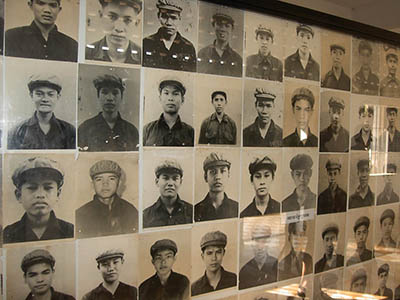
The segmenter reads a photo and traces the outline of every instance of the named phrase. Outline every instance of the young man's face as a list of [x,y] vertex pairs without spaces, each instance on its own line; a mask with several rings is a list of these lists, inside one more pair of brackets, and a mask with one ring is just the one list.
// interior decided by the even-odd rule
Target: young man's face
[[298,189],[301,191],[303,191],[308,187],[312,173],[311,169],[296,169],[298,170],[293,170],[291,171],[291,175],[296,187],[296,189]]
[[335,186],[337,183],[337,179],[340,174],[340,169],[329,169],[327,170],[328,180],[329,186]]
[[104,281],[105,282],[109,284],[113,283],[119,279],[119,274],[121,270],[123,263],[124,262],[122,258],[118,257],[114,257],[114,258],[107,259],[102,261],[98,263],[98,268]]
[[158,14],[158,18],[159,20],[164,33],[168,35],[172,36],[176,34],[178,30],[178,27],[181,21],[181,18],[180,13],[174,11],[166,10],[161,10]]
[[225,107],[227,103],[226,99],[225,98],[222,94],[216,94],[212,100],[212,103],[214,107],[217,114],[220,114],[224,112]]
[[342,66],[342,62],[344,57],[344,51],[340,49],[336,48],[335,48],[331,50],[331,54],[332,62],[333,67],[337,67],[337,68]]
[[259,49],[259,53],[264,56],[266,56],[271,52],[271,48],[273,43],[273,38],[268,34],[264,32],[261,32],[257,34],[257,38],[256,38],[258,45]]
[[152,263],[158,275],[165,275],[169,274],[176,260],[176,259],[175,255],[173,251],[168,249],[166,250],[161,250],[157,252],[152,260]]
[[30,95],[33,102],[37,111],[40,113],[51,113],[53,112],[58,101],[60,97],[60,94],[55,89],[43,86],[42,87],[38,87],[34,89]]
[[157,179],[156,177],[156,185],[159,189],[160,193],[160,196],[164,199],[176,199],[179,191],[179,189],[182,183],[182,178],[180,174],[176,173],[161,173]]
[[366,279],[364,278],[360,278],[352,283],[351,287],[351,291],[359,293],[364,293],[366,288]]
[[368,235],[368,229],[366,225],[362,225],[358,227],[355,232],[355,238],[357,245],[358,248],[363,248],[365,247]]
[[388,275],[390,275],[386,272],[381,272],[378,276],[378,284],[380,288],[385,288],[386,286],[387,281],[388,279]]
[[362,49],[359,53],[360,60],[363,67],[369,67],[371,63],[371,55],[372,53],[367,49]]
[[370,171],[369,166],[365,165],[362,165],[358,170],[358,174],[359,178],[360,186],[364,187],[363,188],[367,186],[369,181],[369,177]]
[[54,271],[48,263],[38,263],[33,265],[28,268],[26,273],[24,276],[25,283],[27,284],[30,289],[32,294],[37,295],[43,295],[47,293],[51,289],[54,273]]
[[387,59],[387,61],[388,73],[394,76],[396,76],[395,75],[397,71],[398,63],[398,59],[394,58],[396,57],[389,56]]
[[228,167],[224,166],[216,166],[208,169],[206,173],[206,182],[208,183],[210,192],[224,192],[225,185],[227,182],[230,176]]
[[112,197],[116,192],[118,188],[119,182],[119,178],[116,174],[112,173],[103,173],[101,174],[95,175],[93,179],[92,180],[94,189],[97,196],[103,199],[106,199]]
[[160,100],[164,113],[171,114],[176,114],[178,113],[180,108],[184,101],[183,95],[182,95],[181,91],[174,86],[165,86],[161,91],[159,96]]
[[392,187],[393,185],[392,180],[393,180],[396,173],[396,170],[392,168],[387,168],[387,173],[394,174],[392,175],[384,175],[383,177],[385,184],[386,187]]
[[262,197],[268,195],[270,190],[270,188],[274,179],[273,177],[273,173],[268,169],[263,169],[256,171],[253,175],[252,184],[254,188],[255,192],[258,197]]
[[256,108],[258,116],[260,121],[265,124],[269,124],[271,120],[273,111],[275,107],[275,105],[273,101],[257,101],[256,104]]
[[372,127],[374,116],[372,113],[364,112],[362,112],[359,116],[360,121],[361,119],[362,125],[362,130],[365,132],[370,132],[372,129]]
[[98,98],[103,112],[109,114],[111,114],[119,111],[120,106],[122,102],[122,93],[120,89],[115,87],[102,87],[100,89]]
[[330,107],[329,109],[329,113],[331,124],[331,126],[334,130],[338,130],[341,126],[341,122],[343,115],[343,111],[341,108],[337,107]]
[[296,123],[296,125],[297,129],[304,130],[302,131],[308,132],[308,130],[309,122],[311,118],[313,113],[313,109],[310,104],[310,102],[304,99],[300,99],[295,102],[293,107],[293,111]]
[[252,247],[255,259],[258,261],[261,261],[267,256],[268,252],[268,245],[270,242],[270,238],[268,237],[264,238],[259,238],[252,240]]
[[394,110],[390,110],[387,114],[387,116],[389,127],[395,127],[395,123],[397,118],[397,112]]
[[230,41],[233,30],[233,26],[231,23],[227,22],[224,20],[218,19],[220,20],[216,20],[214,24],[214,28],[216,37],[217,40],[223,43],[229,43]]
[[45,26],[53,25],[56,21],[58,15],[61,10],[60,4],[55,0],[31,0],[28,4],[33,13],[35,21]]
[[308,31],[303,30],[299,30],[299,31],[297,35],[297,41],[299,50],[304,53],[308,52],[313,38],[312,34]]
[[223,247],[217,246],[209,246],[204,249],[204,250],[201,255],[204,263],[205,263],[205,267],[207,271],[214,272],[218,271],[221,267],[223,259],[225,253],[225,249]]
[[336,248],[337,244],[337,236],[335,232],[328,232],[324,235],[323,242],[325,250],[325,254],[329,257],[332,256]]
[[392,219],[390,218],[386,218],[382,221],[381,225],[381,229],[383,237],[390,238],[391,238],[392,231],[394,223]]

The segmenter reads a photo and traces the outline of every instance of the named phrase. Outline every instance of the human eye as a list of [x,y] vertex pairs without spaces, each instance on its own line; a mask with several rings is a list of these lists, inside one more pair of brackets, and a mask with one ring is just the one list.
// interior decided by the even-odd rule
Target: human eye
[[30,278],[34,278],[33,277],[37,276],[37,274],[33,272],[30,272],[26,275]]
[[254,175],[255,178],[260,179],[261,178],[261,174],[257,173]]
[[130,17],[124,17],[123,22],[124,20],[124,23],[128,25],[128,24],[132,23],[133,19]]
[[47,191],[49,191],[55,188],[51,185],[49,184],[45,184],[47,185],[44,185],[44,189]]
[[42,274],[50,274],[50,269],[47,269],[43,271]]
[[116,14],[110,13],[109,12],[108,17],[109,19],[113,21],[115,21],[119,18],[118,17]]
[[54,2],[56,3],[50,3],[49,6],[54,9],[54,8],[58,8],[58,3]]

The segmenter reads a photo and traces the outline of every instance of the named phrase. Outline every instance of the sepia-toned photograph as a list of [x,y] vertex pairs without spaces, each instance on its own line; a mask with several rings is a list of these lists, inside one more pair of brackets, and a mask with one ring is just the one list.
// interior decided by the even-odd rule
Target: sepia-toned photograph
[[371,285],[371,294],[387,297],[387,299],[392,299],[396,300],[399,295],[397,289],[397,293],[395,296],[396,287],[398,286],[398,282],[395,279],[395,275],[399,270],[399,264],[395,262],[377,259],[372,263],[371,278],[372,276]]
[[375,280],[376,276],[371,272],[372,266],[371,261],[366,263],[360,264],[356,266],[351,267],[344,270],[344,290],[356,293],[363,294],[371,294],[371,282]]
[[328,290],[343,290],[343,269],[339,269],[319,274],[314,276],[313,291],[313,300],[321,300],[332,299],[329,292],[336,292]]
[[380,96],[387,97],[400,98],[400,84],[399,73],[397,72],[400,52],[398,47],[391,45],[387,44],[383,44],[380,48],[380,67],[382,78],[380,85]]
[[392,254],[399,250],[397,250],[396,239],[399,235],[400,232],[398,223],[400,219],[399,216],[399,204],[390,204],[392,205],[379,206],[375,208],[374,213],[374,222],[375,226],[374,239],[374,253],[375,257],[377,257]]
[[388,101],[387,106],[380,105],[379,108],[380,115],[378,116],[379,124],[377,150],[383,152],[400,152],[400,130],[399,132],[400,124],[400,120],[398,116],[400,108],[397,103],[392,103],[398,100],[393,101]]
[[139,146],[139,135],[140,87],[140,70],[131,68],[122,68],[80,64],[79,69],[78,96],[78,147],[80,151],[90,152],[113,151],[137,151]]
[[396,182],[398,182],[398,174],[397,172],[398,164],[400,168],[400,156],[396,154],[397,155],[382,155],[383,165],[381,169],[381,176],[377,176],[376,183],[377,181],[377,190],[376,205],[383,205],[393,203],[399,203],[400,187]]

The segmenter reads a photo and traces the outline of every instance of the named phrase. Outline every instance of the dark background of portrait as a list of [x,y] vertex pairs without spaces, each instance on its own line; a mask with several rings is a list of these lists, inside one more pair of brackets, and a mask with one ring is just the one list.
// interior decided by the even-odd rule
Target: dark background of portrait
[[[354,117],[350,115],[350,94],[348,93],[330,90],[324,90],[321,92],[320,105],[320,131],[326,129],[331,123],[329,113],[329,101],[331,97],[338,97],[344,100],[345,106],[344,110],[342,112],[342,119],[341,124],[343,128],[349,131],[350,127],[350,117]],[[357,113],[358,115],[358,110]]]
[[341,164],[341,170],[340,174],[336,177],[336,181],[339,187],[345,191],[348,195],[348,185],[347,187],[348,181],[348,154],[319,154],[319,170],[318,191],[318,195],[324,191],[325,189],[329,187],[328,172],[327,174],[326,164],[329,159],[334,159],[338,160]]

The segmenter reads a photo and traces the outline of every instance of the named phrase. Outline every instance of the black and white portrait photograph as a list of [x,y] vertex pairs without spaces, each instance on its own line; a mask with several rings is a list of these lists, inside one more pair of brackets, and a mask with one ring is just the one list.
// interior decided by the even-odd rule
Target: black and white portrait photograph
[[8,200],[3,202],[3,222],[4,226],[3,237],[3,243],[16,243],[70,238],[74,238],[74,203],[76,196],[74,187],[75,183],[75,175],[73,169],[75,165],[74,154],[49,154],[44,155],[39,153],[15,154],[4,155],[3,197]]
[[357,293],[361,296],[361,294],[368,294],[372,292],[370,289],[371,285],[371,282],[375,280],[374,275],[371,271],[372,267],[371,262],[367,262],[350,268],[346,268],[344,271],[344,290],[352,292]]
[[77,242],[77,264],[78,268],[77,275],[77,299],[87,300],[96,299],[137,299],[138,291],[138,256],[138,245],[139,247],[138,235],[133,234],[131,235],[117,236],[104,238],[82,239]]
[[80,64],[79,69],[78,96],[78,147],[80,151],[91,152],[114,151],[137,151],[139,146],[139,134],[138,130],[139,126],[140,92],[140,69],[133,69],[88,65]]
[[287,24],[286,22],[278,18],[262,14],[245,11],[245,31],[246,37],[244,54],[246,59],[245,62],[245,76],[248,77],[266,80],[282,82],[283,74],[283,62],[284,36],[282,28],[284,28]]
[[386,161],[381,168],[382,174],[381,176],[377,176],[376,183],[377,181],[377,188],[376,205],[382,205],[394,203],[398,203],[399,201],[400,190],[400,186],[395,183],[398,182],[398,165],[400,168],[400,156],[396,155],[389,155]]
[[377,257],[395,253],[397,245],[396,244],[396,240],[400,233],[398,221],[400,220],[399,215],[399,204],[392,204],[390,205],[380,206],[375,208],[374,213],[374,222],[375,226],[374,239],[374,253],[375,257]]
[[377,147],[378,151],[385,152],[400,152],[400,118],[398,117],[400,108],[396,102],[397,100],[392,101],[388,99],[386,106],[380,105],[379,108],[380,115],[379,116],[379,130],[377,140],[378,138],[378,143]]
[[138,267],[136,270],[139,275],[139,299],[143,300],[160,299],[171,300],[175,299],[190,300],[190,281],[191,266],[190,262],[191,258],[191,231],[186,229],[184,230],[179,230],[163,232],[157,232],[141,235],[139,241],[140,241],[139,254],[140,259]]
[[70,0],[29,0],[27,1],[9,1],[6,6],[5,13],[5,55],[7,56],[47,60],[52,60],[76,62],[78,53],[79,2]]
[[192,257],[191,264],[192,268],[191,285],[191,295],[196,296],[228,289],[232,289],[237,287],[237,263],[238,231],[237,221],[220,222],[217,227],[212,223],[196,226],[192,228]]
[[7,270],[6,290],[8,299],[56,299],[75,300],[75,244],[72,242],[62,242],[58,241],[57,244],[53,243],[47,243],[40,246],[14,248],[8,252],[6,258]]
[[133,64],[141,64],[142,48],[141,49],[142,27],[142,12],[143,4],[141,0],[114,0],[110,1],[102,0],[88,0],[86,3],[86,33],[85,56],[86,60],[93,60],[116,64],[120,63]]
[[196,99],[194,103],[194,110],[196,134],[196,143],[200,145],[208,144],[213,145],[223,145],[240,146],[242,107],[242,81],[236,78],[218,77],[207,75],[202,75],[198,74],[196,78],[195,86],[196,90]]
[[150,0],[145,2],[144,9],[143,40],[143,66],[156,68],[177,70],[191,72],[196,72],[197,33],[198,1],[180,0]]
[[316,275],[314,276],[313,289],[313,300],[323,300],[332,299],[330,295],[334,294],[337,290],[343,290],[343,268],[335,270]]
[[380,85],[380,96],[387,97],[400,98],[400,83],[399,74],[397,71],[398,69],[400,50],[398,47],[392,45],[386,44],[382,44],[380,48],[380,67],[382,78]]
[[284,102],[283,89],[283,85],[276,83],[269,82],[258,80],[251,80],[247,79],[244,84],[243,127],[243,147],[282,147],[283,112]]
[[8,128],[7,149],[13,149],[29,150],[36,149],[76,149],[76,84],[77,68],[76,64],[68,63],[42,61],[39,66],[36,61],[7,58],[4,66],[9,76],[5,86],[5,96],[12,101],[12,105],[6,105],[5,109],[6,115],[6,123]]
[[197,72],[210,74],[230,76],[238,77],[242,77],[243,58],[243,30],[244,14],[242,10],[236,9],[229,7],[203,2],[199,2],[198,55]]
[[143,229],[155,227],[189,224],[193,223],[193,151],[188,149],[183,150],[169,149],[157,150],[153,149],[145,149],[143,156],[143,175],[142,173],[143,187],[142,203],[143,211]]
[[[395,275],[399,270],[399,264],[392,261],[388,261],[379,259],[376,259],[372,265],[371,276],[372,277],[371,284],[371,294],[387,297],[387,299],[393,299],[395,300],[399,298],[394,297],[396,288],[398,284],[395,280]],[[395,296],[399,296],[398,294]]]
[[125,154],[107,153],[107,155],[98,153],[94,154],[81,153],[78,158],[75,173],[76,181],[77,195],[75,207],[76,233],[76,238],[85,238],[114,235],[133,233],[138,231],[138,218],[139,198],[138,191],[139,171],[138,162],[139,158],[137,153]]
[[194,143],[193,113],[194,101],[194,74],[174,71],[146,69],[144,73],[144,115],[143,120],[144,124],[143,131],[143,146],[171,146],[192,147]]
[[240,156],[239,149],[215,148],[206,148],[202,149],[196,149],[195,156],[195,195],[194,222],[210,221],[220,219],[237,218],[239,210],[240,166]]

